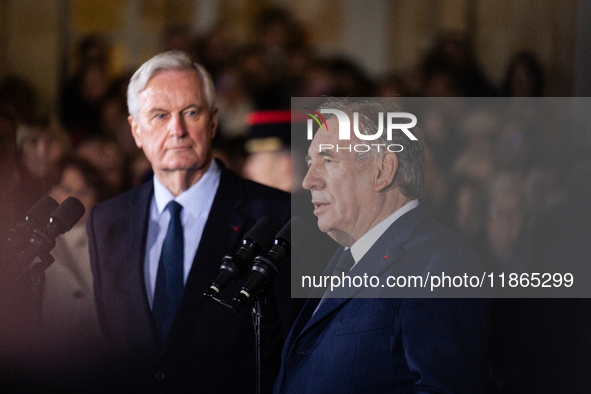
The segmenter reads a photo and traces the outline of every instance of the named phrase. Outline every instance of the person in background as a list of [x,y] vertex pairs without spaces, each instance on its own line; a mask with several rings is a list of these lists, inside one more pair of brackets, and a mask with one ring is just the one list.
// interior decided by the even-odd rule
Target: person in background
[[18,125],[17,119],[13,110],[4,104],[0,104],[0,215],[0,269],[10,262],[4,262],[8,254],[8,245],[7,241],[10,230],[20,220],[24,219],[25,210],[34,202],[30,195],[31,193],[24,192],[22,180],[18,171],[19,164],[18,163],[17,140],[16,136]]
[[185,52],[193,55],[192,52],[194,46],[192,40],[191,34],[189,28],[183,25],[171,25],[164,31],[163,38],[163,51],[167,51],[176,50]]
[[470,243],[474,245],[480,240],[481,232],[483,225],[483,211],[484,199],[483,186],[475,180],[467,177],[460,176],[451,180],[445,202],[443,205],[447,208],[442,212],[441,219],[442,222],[465,236]]
[[[447,31],[440,35],[436,43],[428,52],[423,60],[422,69],[424,78],[432,84],[431,90],[444,92],[462,97],[490,97],[499,96],[497,91],[479,65],[473,48],[466,34],[456,31]],[[425,97],[429,97],[430,93],[425,93]]]
[[30,282],[25,274],[24,267],[17,265],[16,252],[8,240],[11,230],[24,220],[27,211],[38,198],[38,192],[31,189],[31,184],[19,169],[17,146],[17,129],[19,125],[14,111],[4,104],[0,104],[0,314],[1,318],[0,329],[0,392],[14,392],[16,388],[28,387],[29,376],[26,372],[31,370],[36,353],[31,351],[33,329],[30,296]]
[[220,115],[219,119],[220,127],[219,133],[222,138],[229,140],[244,138],[248,135],[249,126],[246,120],[247,116],[255,109],[254,103],[246,88],[247,83],[239,65],[232,67],[226,67],[216,82],[217,90],[219,95],[218,100],[218,106],[220,110]]
[[0,203],[2,208],[0,210],[0,245],[3,245],[5,239],[8,235],[8,231],[17,219],[17,214],[25,212],[17,212],[13,209],[9,209],[12,205],[14,194],[19,188],[20,181],[17,171],[18,164],[17,159],[17,150],[16,133],[18,125],[16,117],[13,111],[7,106],[0,104],[0,185]]
[[128,114],[125,94],[130,76],[126,72],[113,81],[105,98],[101,113],[102,126],[101,129],[101,135],[109,137],[116,141],[122,153],[128,158],[132,156],[139,150],[136,145],[131,134],[129,123],[127,119]]
[[525,236],[527,214],[526,209],[527,205],[524,186],[521,177],[514,174],[502,173],[495,178],[489,187],[484,223],[484,239],[482,244],[478,246],[482,260],[490,271],[527,272],[530,262],[530,252]]
[[59,161],[68,154],[71,148],[70,140],[64,131],[56,125],[46,120],[41,120],[28,124],[22,124],[17,131],[17,144],[20,157],[21,171],[23,182],[29,184],[31,189],[35,191],[35,201],[48,192],[57,179],[57,166]]
[[74,74],[61,88],[60,120],[72,138],[74,143],[78,144],[86,138],[101,134],[101,109],[109,87],[108,69],[109,65],[109,49],[102,36],[94,35],[88,35],[82,39],[78,46],[76,54],[76,70]]
[[[249,137],[245,144],[245,149],[247,156],[243,169],[243,176],[256,182],[290,192],[292,187],[292,173],[290,144],[291,132],[291,111],[271,111],[259,111],[249,114],[247,122],[250,126]],[[296,180],[295,184],[300,184]]]
[[86,232],[86,219],[91,208],[100,201],[104,187],[98,171],[88,162],[82,159],[71,157],[62,160],[58,165],[59,180],[51,189],[49,195],[61,204],[67,197],[75,197],[83,203],[86,213],[72,229],[56,239],[56,246],[52,252],[55,262],[46,269],[43,297],[43,339],[48,360],[53,360],[46,372],[60,370],[59,375],[68,371],[75,371],[78,363],[86,354],[100,352],[101,344],[100,334],[94,300],[93,281],[88,250],[88,238]]
[[105,198],[110,198],[120,194],[127,189],[127,177],[125,157],[120,147],[115,140],[108,138],[94,138],[86,141],[79,146],[76,151],[77,156],[82,158],[88,161],[98,169],[104,182],[105,192]]
[[514,56],[507,70],[503,90],[504,96],[509,97],[542,97],[544,93],[545,83],[545,78],[543,68],[538,58],[533,53],[527,52],[520,52]]
[[39,106],[38,93],[34,86],[26,79],[17,75],[8,75],[0,81],[0,103],[12,109],[19,123],[28,123],[34,121],[38,115],[37,111]]

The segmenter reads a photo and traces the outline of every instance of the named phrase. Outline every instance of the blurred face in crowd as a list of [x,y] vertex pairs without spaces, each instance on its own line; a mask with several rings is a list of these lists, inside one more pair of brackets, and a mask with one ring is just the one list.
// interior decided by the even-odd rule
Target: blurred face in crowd
[[500,258],[505,259],[509,258],[511,252],[518,239],[523,227],[524,221],[524,202],[520,193],[514,190],[509,189],[498,194],[492,201],[487,222],[487,231],[490,244]]
[[64,155],[64,149],[61,143],[50,135],[51,134],[40,131],[35,137],[28,139],[23,143],[22,150],[22,156],[23,162],[28,171],[36,178],[42,178],[51,175],[57,163]]
[[146,87],[139,95],[140,108],[138,120],[130,115],[130,122],[134,138],[138,147],[142,148],[159,180],[168,173],[182,171],[197,175],[197,180],[206,172],[212,157],[211,141],[215,134],[217,126],[217,109],[210,110],[207,105],[200,80],[196,72],[189,70],[166,70],[151,78]]
[[71,196],[76,198],[81,201],[85,208],[85,214],[81,220],[81,221],[85,221],[90,210],[98,201],[97,192],[85,177],[82,171],[75,166],[68,166],[63,171],[60,179],[58,183],[52,187],[50,194],[60,205],[66,198]]
[[124,100],[119,97],[114,97],[105,102],[101,115],[101,119],[103,124],[103,130],[105,133],[114,137],[123,152],[131,156],[138,150],[132,136],[129,123],[127,119],[128,117],[127,108]]
[[106,187],[111,191],[115,193],[120,192],[123,186],[124,178],[124,164],[122,159],[122,155],[117,144],[109,141],[98,141],[92,140],[84,143],[77,149],[77,154],[95,166],[100,172]]
[[531,97],[535,96],[535,81],[528,68],[522,61],[515,68],[511,77],[510,84],[510,92],[512,96],[517,97]]
[[378,204],[374,187],[374,172],[377,166],[374,160],[358,161],[354,152],[333,149],[320,151],[320,144],[331,144],[336,147],[339,142],[338,137],[338,122],[335,116],[327,120],[328,130],[323,126],[316,134],[309,148],[307,157],[308,171],[303,182],[304,189],[310,190],[314,207],[314,213],[318,218],[318,227],[342,245],[350,246],[371,228],[372,222],[375,217],[372,213]]
[[463,185],[458,191],[456,198],[456,212],[455,223],[460,232],[468,236],[475,236],[478,230],[478,213],[480,195],[479,190],[472,186],[468,185]]
[[81,82],[80,90],[81,97],[88,102],[94,102],[101,99],[106,94],[108,87],[108,80],[106,74],[100,66],[89,67],[83,74]]
[[287,192],[291,192],[291,156],[289,151],[264,151],[250,154],[245,163],[243,169],[243,177]]

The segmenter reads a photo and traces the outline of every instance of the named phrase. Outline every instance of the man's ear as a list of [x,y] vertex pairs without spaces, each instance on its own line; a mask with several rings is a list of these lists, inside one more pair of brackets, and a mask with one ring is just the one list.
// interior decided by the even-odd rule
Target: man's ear
[[131,131],[136,144],[138,148],[142,148],[141,131],[139,127],[139,123],[135,118],[135,117],[131,115],[128,117],[128,121],[131,127]]
[[218,121],[218,108],[216,107],[215,106],[211,112],[211,124],[212,122],[211,129],[211,138],[213,139],[215,136],[217,131]]
[[397,172],[399,164],[398,159],[396,154],[392,152],[385,152],[382,158],[378,162],[378,171],[375,182],[375,190],[379,192],[385,189],[394,183],[395,176]]

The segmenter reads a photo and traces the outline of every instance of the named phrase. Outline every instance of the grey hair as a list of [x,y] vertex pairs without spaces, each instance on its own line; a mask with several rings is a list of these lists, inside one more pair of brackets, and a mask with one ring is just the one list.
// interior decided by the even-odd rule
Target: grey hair
[[[424,193],[424,174],[425,170],[424,141],[423,134],[419,127],[415,126],[412,131],[419,141],[411,141],[404,133],[398,132],[392,133],[392,140],[388,140],[385,130],[379,138],[371,142],[369,152],[357,152],[357,161],[381,159],[385,153],[385,148],[380,149],[373,144],[382,144],[386,146],[392,144],[398,144],[403,146],[403,150],[396,153],[399,165],[395,180],[403,195],[412,199],[421,199]],[[384,130],[386,121],[385,117],[388,112],[402,112],[402,108],[392,100],[384,99],[374,99],[353,102],[347,99],[342,99],[331,97],[316,109],[336,109],[345,112],[351,119],[351,125],[353,121],[353,112],[358,113],[360,133],[366,135],[375,134],[378,129],[379,113],[383,113],[384,119]]]
[[172,70],[195,70],[202,83],[202,92],[210,112],[214,107],[216,97],[214,84],[209,74],[201,64],[192,61],[189,55],[184,52],[175,50],[161,53],[153,57],[142,65],[134,74],[130,80],[127,91],[127,101],[129,113],[133,116],[137,118],[139,115],[140,106],[138,101],[139,95],[146,87],[151,78],[163,71]]

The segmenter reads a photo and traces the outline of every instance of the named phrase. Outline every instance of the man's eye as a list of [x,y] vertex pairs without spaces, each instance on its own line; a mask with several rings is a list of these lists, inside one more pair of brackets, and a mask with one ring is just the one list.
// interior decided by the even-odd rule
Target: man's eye
[[183,112],[183,116],[187,118],[196,118],[198,115],[198,110],[196,109],[188,109]]
[[154,117],[154,119],[163,119],[165,118],[165,114],[156,114]]

